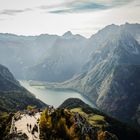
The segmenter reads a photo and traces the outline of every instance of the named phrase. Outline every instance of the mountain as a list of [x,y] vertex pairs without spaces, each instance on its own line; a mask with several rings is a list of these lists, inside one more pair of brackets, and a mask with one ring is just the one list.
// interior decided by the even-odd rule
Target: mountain
[[49,49],[55,41],[58,36],[54,35],[42,34],[38,36],[20,36],[12,34],[2,34],[1,32],[0,37],[0,63],[8,67],[12,72],[15,76],[16,78],[21,79],[25,78],[25,72],[28,68],[30,66],[34,65],[39,62],[42,56],[44,56],[47,51],[47,49]]
[[73,35],[71,31],[67,31],[67,32],[63,34],[61,38],[70,39],[74,38],[72,39],[82,40],[84,40],[87,39],[82,36],[78,34],[74,35],[74,33]]
[[28,68],[26,79],[31,80],[35,80],[53,82],[61,82],[69,79],[73,77],[80,69],[83,63],[86,62],[86,58],[87,54],[85,50],[86,50],[86,45],[87,39],[79,35],[74,35],[70,32],[66,32],[63,36],[57,38],[53,45],[50,48],[43,59],[37,64],[32,66]]
[[96,51],[96,55],[100,56],[100,48],[106,45],[107,47],[107,42],[111,45],[111,40],[109,43],[109,39],[115,41],[116,37],[121,37],[121,33],[118,33],[120,29],[129,34],[129,38],[133,37],[133,40],[139,41],[139,31],[140,25],[138,24],[130,24],[126,23],[126,24],[118,26],[113,24],[108,26],[101,30],[96,34],[87,39],[79,35],[74,35],[69,31],[64,34],[64,35],[57,38],[53,45],[41,61],[37,64],[33,66],[29,67],[26,78],[29,80],[35,80],[51,82],[63,82],[72,78],[81,73],[82,75],[91,65],[91,67],[95,65],[94,63],[98,63],[98,60],[91,61],[91,56],[92,57],[94,56],[93,60],[99,58],[94,55],[93,55]]
[[[53,85],[52,87],[62,88],[66,88],[78,91],[86,96],[96,103],[99,108],[104,111],[124,121],[126,121],[138,127],[140,123],[139,118],[140,110],[139,99],[140,101],[139,90],[139,82],[140,48],[140,24],[131,24],[127,23],[119,26],[113,24],[107,26],[101,30],[97,33],[91,36],[91,38],[87,39],[79,35],[74,35],[69,31],[62,36],[43,34],[39,36],[20,36],[9,34],[0,34],[0,62],[9,66],[10,69],[16,76],[21,75],[21,77],[30,80],[35,80],[53,82],[62,82],[64,83]],[[122,107],[122,103],[124,104]]]
[[139,42],[140,42],[140,25],[138,24],[131,24],[127,23],[124,25],[121,26],[126,30],[129,31],[130,34]]
[[[61,36],[55,35],[43,34],[35,36],[20,36],[12,34],[7,34],[0,33],[0,64],[7,66],[17,79],[34,80],[40,81],[55,82],[62,82],[70,79],[76,75],[86,70],[87,61],[91,60],[91,56],[94,51],[98,52],[98,48],[105,45],[104,44],[116,34],[113,33],[117,32],[121,27],[125,31],[129,32],[129,33],[135,40],[139,42],[140,38],[139,34],[140,24],[131,24],[127,23],[119,26],[113,24],[107,26],[101,30],[97,33],[93,35],[88,39],[78,34],[74,35],[69,31],[65,33]],[[83,64],[86,68],[83,69]]]
[[66,38],[70,38],[74,36],[73,35],[71,31],[66,31],[68,32],[64,33],[62,37]]
[[65,100],[59,108],[54,110],[51,114],[48,113],[48,109],[44,110],[41,116],[40,121],[40,138],[43,139],[60,139],[75,140],[73,139],[82,140],[80,139],[87,140],[116,140],[127,140],[136,139],[140,137],[140,134],[129,126],[112,118],[97,110],[92,108],[79,99],[73,98],[72,98]]
[[[51,82],[52,81],[53,82],[58,81],[56,82],[63,81],[69,79],[78,71],[81,66],[86,60],[86,45],[87,39],[83,37],[80,35],[73,35],[70,31],[63,34],[65,35],[60,36],[54,35],[42,34],[38,36],[19,36],[12,34],[0,34],[0,63],[8,67],[12,72],[15,76],[16,78],[20,79],[39,80],[43,80]],[[44,75],[47,73],[46,77]]]
[[24,109],[29,105],[37,106],[37,107],[41,108],[47,106],[44,103],[37,99],[36,99],[34,95],[29,92],[24,88],[20,85],[20,83],[16,80],[12,74],[5,66],[1,65],[0,66],[0,112],[5,112],[16,111]]
[[[76,75],[70,80],[63,82],[63,83],[52,86],[54,88],[66,88],[74,90],[79,92],[85,95],[91,100],[103,111],[125,122],[129,123],[138,128],[140,127],[139,116],[140,108],[139,110],[140,102],[140,96],[139,92],[140,90],[139,86],[140,78],[139,72],[140,74],[140,45],[137,39],[139,35],[140,25],[132,25],[125,24],[125,25],[118,26],[114,25],[110,25],[106,27],[95,35],[90,38],[90,44],[93,44],[93,48],[96,48],[91,53],[87,63],[82,67],[80,73]],[[132,27],[137,27],[137,32],[129,32],[130,25],[132,31]]]

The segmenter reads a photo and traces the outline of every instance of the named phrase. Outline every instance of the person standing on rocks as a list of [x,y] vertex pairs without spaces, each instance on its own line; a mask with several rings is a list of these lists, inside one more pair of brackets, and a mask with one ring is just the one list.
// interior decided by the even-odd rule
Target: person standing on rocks
[[15,127],[15,132],[17,132],[17,127]]
[[32,126],[30,123],[30,131],[32,127]]

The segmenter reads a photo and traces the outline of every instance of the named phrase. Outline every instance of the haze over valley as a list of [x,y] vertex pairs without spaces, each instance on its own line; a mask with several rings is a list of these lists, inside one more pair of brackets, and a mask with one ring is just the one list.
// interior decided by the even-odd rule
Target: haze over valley
[[[127,23],[119,26],[112,24],[107,26],[89,38],[86,38],[80,35],[74,35],[69,31],[61,36],[44,34],[37,36],[21,36],[10,34],[0,34],[0,38],[1,42],[0,46],[0,63],[7,66],[13,73],[17,79],[24,80],[30,80],[30,83],[35,83],[32,81],[42,81],[42,85],[45,82],[44,86],[51,88],[58,88],[62,90],[66,89],[75,91],[82,94],[89,99],[101,109],[107,112],[115,117],[119,118],[124,121],[126,120],[133,123],[139,125],[139,118],[137,114],[139,109],[139,86],[140,44],[139,46],[140,38],[140,24],[131,24]],[[124,112],[124,108],[119,108],[124,101],[126,106],[128,110]],[[128,116],[128,118],[123,118],[121,113],[124,113],[123,116]],[[12,53],[12,57],[7,57]],[[114,102],[110,102],[110,100],[114,100]],[[39,84],[34,84],[37,86]]]
[[140,4],[139,0],[121,0],[69,0],[55,1],[44,0],[40,1],[36,0],[24,1],[13,0],[13,2],[0,0],[0,139],[3,140],[140,140],[140,19],[139,10]]

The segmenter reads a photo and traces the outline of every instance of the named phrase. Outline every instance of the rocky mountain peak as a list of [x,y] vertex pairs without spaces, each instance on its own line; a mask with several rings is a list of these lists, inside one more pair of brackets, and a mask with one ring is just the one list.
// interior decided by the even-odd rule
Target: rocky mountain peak
[[73,35],[71,31],[67,31],[67,32],[63,34],[63,37],[69,37]]

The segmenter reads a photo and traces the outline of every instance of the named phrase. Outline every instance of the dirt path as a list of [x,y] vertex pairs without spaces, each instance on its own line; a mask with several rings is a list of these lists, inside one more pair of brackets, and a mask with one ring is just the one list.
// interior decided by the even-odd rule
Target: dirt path
[[[22,118],[17,121],[15,121],[15,126],[17,129],[18,134],[20,132],[25,133],[29,138],[29,140],[39,140],[39,132],[38,130],[38,133],[36,132],[35,131],[34,136],[31,132],[31,131],[36,123],[37,127],[38,125],[37,124],[37,119],[40,118],[40,114],[38,113],[37,112],[34,116],[30,116],[26,114],[21,115]],[[30,127],[27,127],[27,123],[28,124],[32,126],[30,130]],[[39,131],[39,128],[39,126],[38,129]]]

